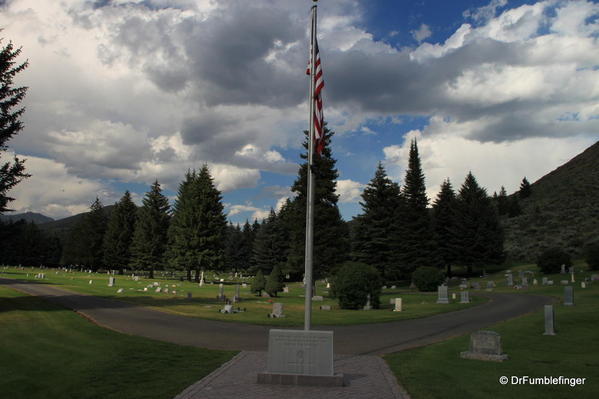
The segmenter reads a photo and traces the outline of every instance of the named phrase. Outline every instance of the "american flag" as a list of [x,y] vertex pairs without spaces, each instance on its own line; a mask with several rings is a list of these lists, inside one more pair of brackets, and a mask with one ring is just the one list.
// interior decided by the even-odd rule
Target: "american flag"
[[[316,37],[314,39],[315,52],[314,50],[315,56],[314,91],[313,95],[314,105],[314,112],[313,116],[314,130],[315,151],[320,155],[324,147],[324,125],[322,96],[321,94],[324,84],[323,75],[318,45]],[[310,69],[308,66],[307,74],[310,74]]]

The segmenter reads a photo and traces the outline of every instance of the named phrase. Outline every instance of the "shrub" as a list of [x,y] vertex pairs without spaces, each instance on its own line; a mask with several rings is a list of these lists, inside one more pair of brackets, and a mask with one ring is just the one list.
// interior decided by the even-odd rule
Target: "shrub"
[[418,268],[413,272],[412,277],[412,281],[419,291],[436,291],[438,286],[444,282],[445,278],[444,273],[438,269],[433,267],[422,266]]
[[560,272],[562,263],[567,268],[572,265],[570,255],[560,248],[554,247],[544,251],[538,256],[537,260],[537,264],[541,271],[546,274],[556,273]]
[[283,291],[283,277],[280,266],[276,265],[273,269],[271,273],[268,277],[265,284],[264,290],[271,296],[277,296],[277,293]]
[[258,270],[257,274],[256,275],[253,279],[251,285],[251,291],[257,293],[257,295],[261,295],[262,290],[264,290],[266,282],[264,276],[262,272],[262,270]]
[[367,297],[370,293],[370,301],[373,308],[378,308],[380,305],[380,297],[382,286],[382,281],[379,271],[374,267],[363,263],[355,262],[345,262],[334,277],[333,282],[333,291],[338,298],[339,304],[342,309],[361,309],[367,304]]
[[586,247],[585,254],[585,259],[591,270],[599,270],[599,242],[595,242],[595,243],[590,244]]

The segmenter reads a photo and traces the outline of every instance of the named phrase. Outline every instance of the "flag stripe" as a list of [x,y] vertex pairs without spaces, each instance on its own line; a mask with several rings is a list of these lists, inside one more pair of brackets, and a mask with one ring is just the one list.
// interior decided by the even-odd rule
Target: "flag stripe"
[[320,156],[324,147],[324,118],[323,113],[322,90],[324,87],[324,83],[323,74],[317,40],[315,36],[314,40],[315,50],[315,58],[314,67],[315,71],[314,76],[314,91],[313,95],[314,105],[314,113],[313,117],[314,129],[314,143],[316,151]]

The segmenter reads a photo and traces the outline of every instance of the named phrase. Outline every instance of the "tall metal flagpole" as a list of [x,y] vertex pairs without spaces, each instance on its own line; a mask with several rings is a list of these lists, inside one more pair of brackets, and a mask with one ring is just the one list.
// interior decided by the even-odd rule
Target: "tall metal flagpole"
[[[314,182],[312,170],[314,147],[314,111],[315,67],[316,46],[314,45],[316,34],[317,4],[312,5],[312,14],[311,35],[310,48],[311,52],[310,59],[310,69],[309,122],[309,135],[307,181],[307,199],[306,222],[305,264],[305,307],[304,330],[311,330],[311,325],[313,279],[312,275],[313,263],[313,237],[314,201]],[[312,0],[315,4],[317,0]]]

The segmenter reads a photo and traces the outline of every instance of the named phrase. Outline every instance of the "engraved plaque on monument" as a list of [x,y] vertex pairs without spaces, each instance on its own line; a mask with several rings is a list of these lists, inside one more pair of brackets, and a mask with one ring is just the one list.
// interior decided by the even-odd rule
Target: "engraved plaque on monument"
[[341,386],[343,382],[343,375],[334,373],[333,362],[333,331],[299,330],[292,330],[270,329],[266,372],[258,373],[258,383],[267,383],[297,385],[318,385]]

